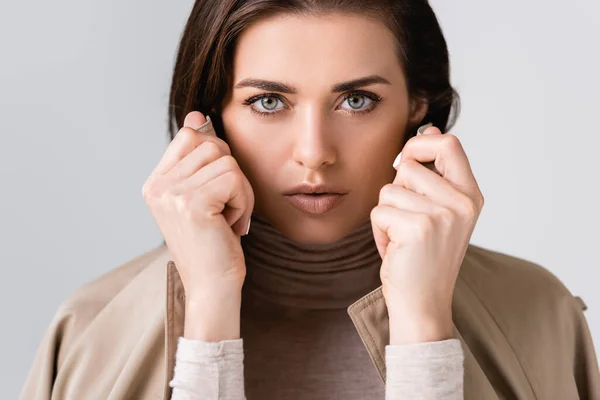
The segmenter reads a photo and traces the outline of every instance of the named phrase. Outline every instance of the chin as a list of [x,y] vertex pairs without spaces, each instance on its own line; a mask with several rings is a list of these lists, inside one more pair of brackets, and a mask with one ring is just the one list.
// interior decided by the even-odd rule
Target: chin
[[359,218],[359,215],[353,215],[342,208],[340,208],[331,213],[315,216],[307,215],[301,212],[282,213],[278,215],[274,215],[269,218],[272,222],[273,226],[279,230],[283,235],[292,240],[304,244],[326,244],[335,242],[342,239],[353,231],[365,218]]

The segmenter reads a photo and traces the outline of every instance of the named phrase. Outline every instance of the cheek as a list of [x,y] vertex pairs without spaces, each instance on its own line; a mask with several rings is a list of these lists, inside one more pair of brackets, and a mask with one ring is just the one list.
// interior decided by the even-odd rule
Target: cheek
[[248,116],[244,112],[229,109],[223,112],[222,116],[226,139],[233,156],[236,160],[254,188],[258,190],[257,183],[263,184],[273,179],[273,172],[279,168],[278,164],[276,147],[278,142],[272,140],[273,136],[267,131],[265,131],[264,126],[256,122],[256,118],[252,116]]
[[253,154],[266,151],[265,147],[272,138],[272,134],[270,133],[268,124],[264,124],[255,116],[250,113],[246,107],[235,104],[231,104],[223,109],[222,118],[226,137],[232,151],[236,153],[242,158],[253,158]]
[[390,145],[379,148],[372,147],[367,151],[363,151],[356,163],[356,167],[358,170],[355,176],[360,176],[362,182],[365,182],[367,187],[381,187],[387,183],[392,182],[396,172],[392,166],[396,153],[390,151]]
[[403,134],[401,129],[389,129],[380,131],[377,136],[361,142],[357,146],[353,146],[350,164],[352,171],[348,171],[347,176],[352,177],[354,182],[353,186],[358,189],[367,197],[371,200],[377,199],[381,188],[386,184],[392,182],[396,174],[396,170],[393,168],[392,164],[400,149],[403,138]]

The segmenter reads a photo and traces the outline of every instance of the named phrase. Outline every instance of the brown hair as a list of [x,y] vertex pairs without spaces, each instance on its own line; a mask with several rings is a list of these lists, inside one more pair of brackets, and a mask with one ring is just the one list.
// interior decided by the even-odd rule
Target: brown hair
[[[234,48],[237,38],[244,29],[257,20],[283,13],[305,15],[332,12],[355,13],[380,19],[397,37],[397,55],[406,76],[409,98],[427,102],[429,106],[422,123],[431,122],[445,133],[453,126],[459,113],[460,105],[459,95],[450,84],[450,70],[447,46],[436,17],[427,0],[217,0],[196,0],[183,32],[179,46],[171,86],[168,116],[170,139],[182,127],[185,116],[194,109],[210,115],[218,136],[225,140],[220,113],[221,104],[229,92]],[[405,135],[405,141],[414,135],[415,125]]]

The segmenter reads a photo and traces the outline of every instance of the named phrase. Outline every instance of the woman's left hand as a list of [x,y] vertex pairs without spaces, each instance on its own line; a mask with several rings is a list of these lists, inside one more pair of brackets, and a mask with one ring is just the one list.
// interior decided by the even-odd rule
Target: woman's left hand
[[[410,139],[403,148],[395,180],[381,189],[379,203],[370,214],[376,244],[383,261],[380,273],[383,293],[386,303],[390,320],[390,344],[439,341],[452,338],[452,301],[456,279],[477,221],[484,203],[484,198],[473,175],[468,159],[457,137],[450,134],[442,134],[437,127],[429,127],[424,132]],[[420,163],[434,162],[436,172]]]

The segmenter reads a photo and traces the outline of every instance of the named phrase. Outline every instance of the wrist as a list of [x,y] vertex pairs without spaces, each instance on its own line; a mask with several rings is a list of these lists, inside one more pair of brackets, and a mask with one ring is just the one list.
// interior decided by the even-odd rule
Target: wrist
[[233,292],[204,293],[201,297],[197,297],[186,298],[185,311],[184,334],[184,338],[194,340],[201,340],[211,342],[216,342],[224,340],[234,340],[240,338],[241,296],[241,291],[231,291]]
[[389,317],[390,345],[398,345],[414,343],[431,342],[446,340],[453,338],[453,323],[451,314],[433,315],[422,314],[415,316],[410,316],[405,313],[391,313]]

